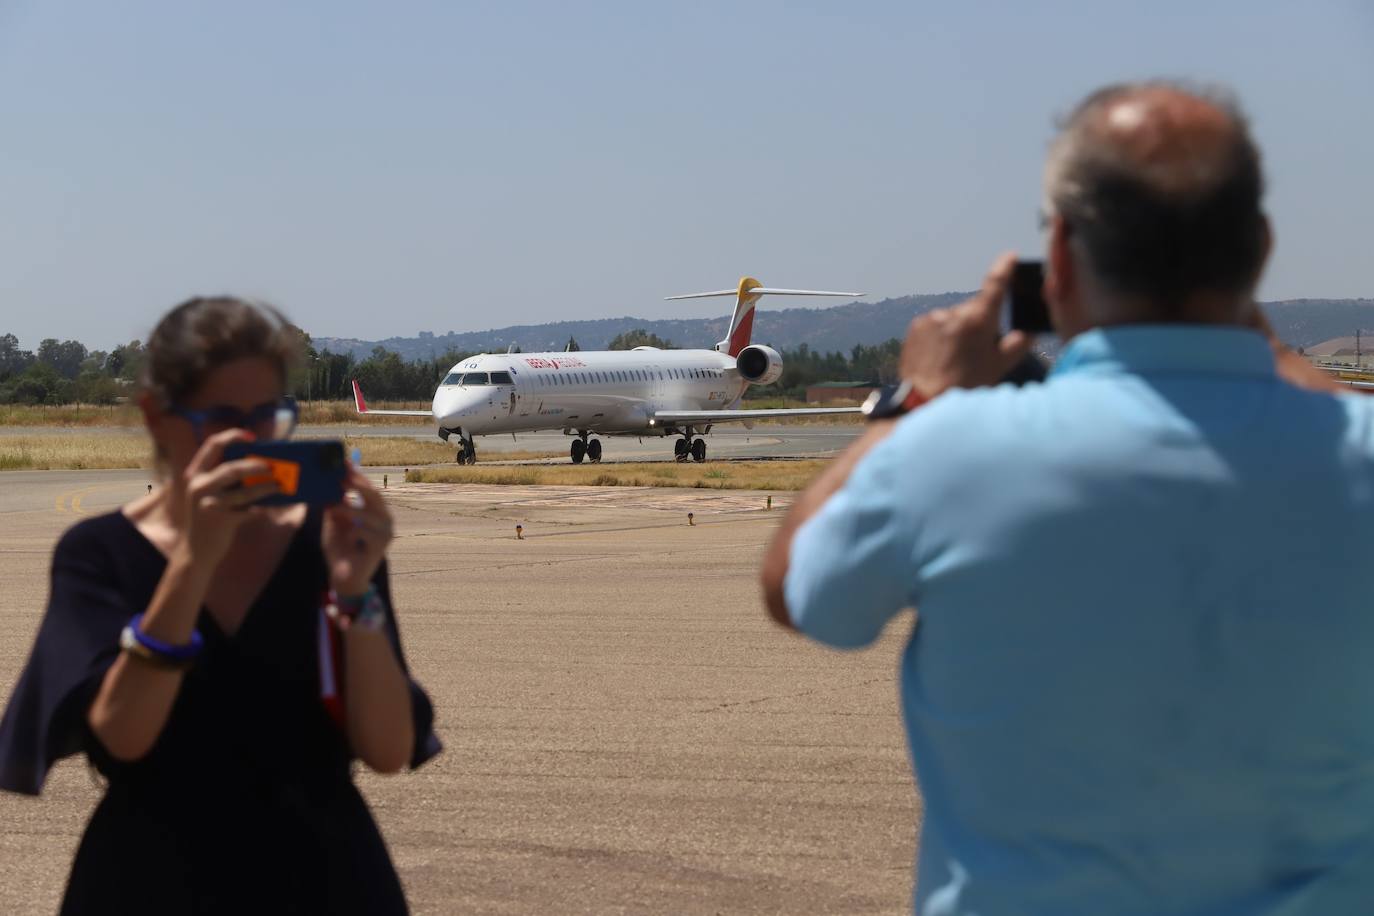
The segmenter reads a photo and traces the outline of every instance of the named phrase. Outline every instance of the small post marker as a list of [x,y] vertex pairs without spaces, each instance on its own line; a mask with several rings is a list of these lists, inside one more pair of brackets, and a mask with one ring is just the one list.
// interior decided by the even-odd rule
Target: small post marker
[[523,526],[517,522],[515,529],[517,539],[524,540],[523,530]]
[[687,517],[689,526],[694,526],[695,522],[694,521],[694,513],[689,511]]
[[767,498],[766,508],[771,510],[772,506],[772,498],[770,494]]
[[147,488],[147,492],[151,494],[152,489],[152,485],[148,483]]
[[383,479],[384,489],[388,488],[388,475],[384,473]]

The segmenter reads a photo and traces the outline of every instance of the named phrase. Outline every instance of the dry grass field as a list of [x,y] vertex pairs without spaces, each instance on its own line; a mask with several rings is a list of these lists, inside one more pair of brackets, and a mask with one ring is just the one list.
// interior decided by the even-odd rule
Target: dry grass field
[[[94,426],[90,431],[54,434],[19,435],[0,437],[0,470],[55,470],[135,469],[151,467],[151,446],[143,435],[103,435]],[[423,441],[401,436],[344,437],[346,449],[359,448],[363,466],[412,466],[453,463],[455,449],[439,441]],[[545,459],[563,456],[561,452],[512,451],[498,454],[505,460]]]
[[710,489],[736,489],[770,491],[792,491],[802,489],[827,465],[825,460],[764,460],[745,462],[685,463],[649,462],[511,467],[456,466],[410,470],[406,477],[407,483],[449,483],[526,486],[663,487]]
[[[137,406],[126,403],[115,405],[0,405],[0,426],[79,427],[138,427],[142,422]],[[300,422],[304,425],[333,425],[355,423],[359,419],[352,401],[312,401],[300,403]],[[860,415],[852,414],[772,421],[757,421],[762,424],[787,423],[856,424],[861,422]],[[747,401],[742,406],[751,409],[797,408],[811,406],[802,401],[778,398],[760,398]],[[372,409],[429,410],[429,402],[378,401],[367,404]],[[406,426],[424,422],[423,418],[374,415],[367,418],[369,423]],[[823,406],[858,406],[854,404],[836,403]]]
[[[135,404],[125,403],[116,405],[0,405],[0,426],[75,427],[139,427],[143,421]],[[313,401],[300,403],[300,423],[304,425],[331,425],[357,422],[358,416],[352,401]],[[378,409],[430,410],[430,403],[378,401],[367,406]],[[369,423],[414,426],[424,418],[376,416],[367,418]]]

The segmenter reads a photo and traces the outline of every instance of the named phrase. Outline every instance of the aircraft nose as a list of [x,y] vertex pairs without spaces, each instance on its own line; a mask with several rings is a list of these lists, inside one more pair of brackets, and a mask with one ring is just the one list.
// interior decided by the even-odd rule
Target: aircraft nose
[[436,419],[443,426],[454,427],[462,425],[462,420],[471,415],[477,404],[477,397],[471,392],[458,389],[440,393],[435,399],[434,408]]

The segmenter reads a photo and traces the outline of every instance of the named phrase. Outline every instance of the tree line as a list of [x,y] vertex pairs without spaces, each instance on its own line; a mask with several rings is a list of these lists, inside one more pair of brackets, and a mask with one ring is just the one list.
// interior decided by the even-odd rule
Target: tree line
[[[134,396],[147,352],[137,339],[107,351],[91,350],[76,340],[44,339],[35,351],[22,350],[15,334],[0,335],[0,404],[111,404]],[[379,345],[365,358],[315,348],[308,334],[299,330],[301,358],[288,379],[288,390],[303,400],[351,399],[351,380],[358,379],[370,400],[426,401],[451,367],[475,354],[453,350],[425,359],[406,360]],[[783,352],[784,372],[777,384],[749,390],[752,397],[801,397],[808,386],[825,381],[892,381],[895,377],[901,342],[894,338],[880,345],[856,345],[849,353],[812,351],[807,345]],[[610,342],[608,350],[627,350],[639,346],[673,349],[671,342],[640,329],[622,333]],[[568,350],[580,350],[576,340],[569,339]]]

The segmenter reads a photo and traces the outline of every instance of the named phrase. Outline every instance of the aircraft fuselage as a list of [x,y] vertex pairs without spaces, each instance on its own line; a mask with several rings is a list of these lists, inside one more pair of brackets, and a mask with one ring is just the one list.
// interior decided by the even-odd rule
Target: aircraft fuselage
[[749,384],[739,375],[732,357],[714,350],[664,350],[645,348],[626,351],[481,354],[455,364],[435,392],[431,411],[441,433],[460,431],[467,436],[555,429],[606,434],[662,435],[670,431],[649,422],[657,410],[711,411],[731,407]]

